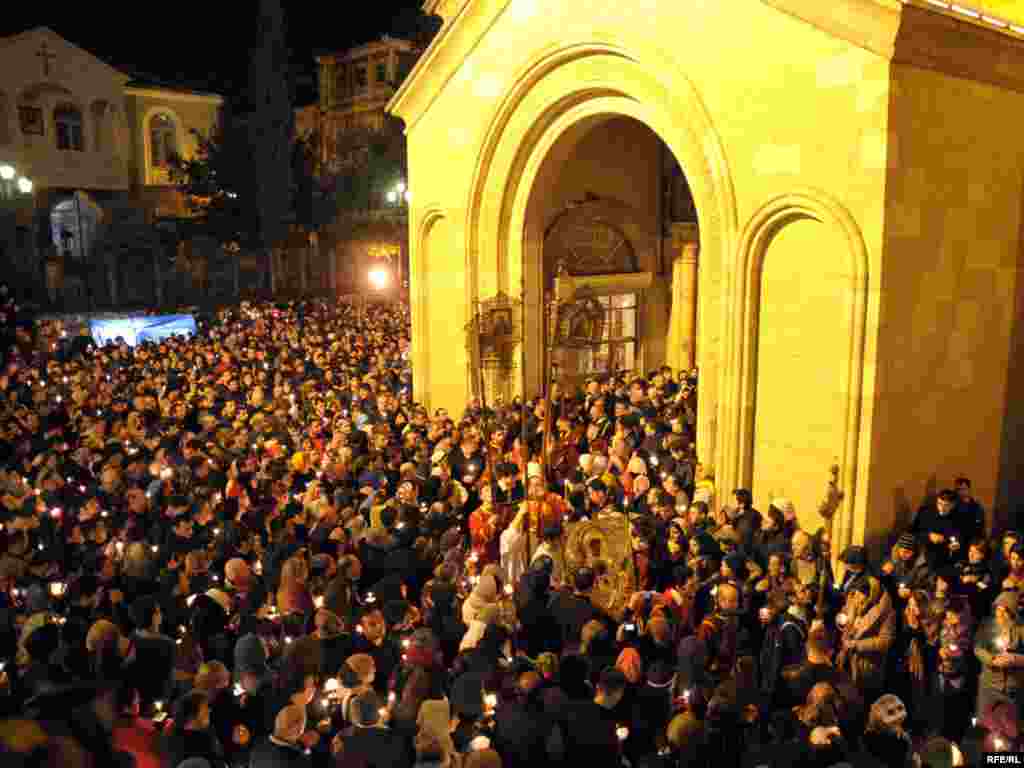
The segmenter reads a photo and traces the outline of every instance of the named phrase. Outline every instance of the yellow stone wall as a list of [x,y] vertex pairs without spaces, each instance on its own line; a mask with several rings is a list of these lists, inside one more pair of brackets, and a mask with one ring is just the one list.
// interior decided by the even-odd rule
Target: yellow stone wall
[[[1001,442],[1012,443],[1011,421],[1003,418],[1019,249],[1021,194],[1019,95],[927,73],[893,68],[901,6],[873,0],[838,0],[835,15],[803,0],[605,0],[471,0],[447,25],[391,108],[408,123],[412,206],[410,214],[416,387],[436,406],[460,410],[470,391],[463,334],[468,303],[503,290],[518,296],[524,268],[531,307],[545,218],[591,174],[578,156],[592,156],[590,167],[621,177],[624,161],[642,179],[646,155],[585,148],[609,114],[643,121],[668,145],[688,175],[701,222],[697,358],[702,370],[698,451],[715,469],[720,489],[751,484],[756,505],[766,505],[775,493],[794,499],[802,525],[814,530],[833,460],[847,496],[832,533],[837,547],[890,529],[899,490],[916,503],[930,472],[973,474],[983,500],[995,489]],[[537,361],[536,328],[528,328],[527,360]],[[646,187],[633,190],[634,201],[657,192]]]
[[[869,504],[873,512],[870,537],[905,523],[924,495],[950,486],[958,473],[970,476],[982,500],[1021,498],[1019,378],[1007,379],[1011,350],[1019,355],[1022,312],[1018,274],[1022,258],[1022,183],[1024,168],[1020,127],[1024,122],[1024,94],[901,64],[893,69],[893,102],[881,306],[878,380],[874,397],[878,428],[873,437]],[[1000,516],[1007,521],[1008,511],[1003,503]]]
[[[507,195],[530,196],[507,188],[510,173],[543,159],[520,155],[523,144],[538,139],[529,132],[562,96],[588,88],[618,90],[662,113],[650,120],[660,137],[672,148],[694,186],[703,235],[711,235],[712,201],[701,187],[702,163],[712,144],[719,143],[729,178],[715,180],[734,195],[733,220],[718,221],[718,243],[702,242],[698,346],[705,375],[705,460],[727,465],[715,468],[724,484],[741,484],[755,476],[752,456],[740,470],[741,458],[725,454],[732,433],[753,408],[739,408],[725,392],[737,386],[729,378],[731,324],[737,319],[729,289],[741,262],[736,249],[745,222],[771,198],[807,186],[825,191],[849,211],[873,256],[881,248],[888,92],[887,61],[753,0],[706,3],[607,2],[580,9],[579,2],[512,0],[449,79],[421,87],[436,87],[429,109],[409,128],[410,184],[416,191],[411,219],[414,233],[428,215],[444,215],[446,258],[431,248],[425,273],[431,277],[429,297],[414,308],[422,348],[462,349],[462,316],[443,325],[425,322],[424,314],[456,315],[461,272],[469,265],[471,280],[463,300],[493,295],[499,289],[518,294],[523,244],[503,241],[501,209]],[[480,202],[478,245],[467,243],[469,197],[485,140],[503,100],[543,54],[577,44],[607,44],[629,55],[593,55],[566,64],[537,79],[507,121],[497,145]],[[432,355],[422,382],[434,405],[459,408],[470,390],[464,370]],[[756,504],[766,504],[771,491],[784,491],[806,507],[823,492],[829,466],[802,467],[795,477],[760,481],[754,489]],[[758,366],[766,380],[781,378],[794,353],[811,359],[823,344],[835,345],[834,334],[807,318],[784,356],[763,355]],[[792,258],[800,259],[802,289],[812,294],[819,275],[832,272],[848,258],[844,253],[823,253],[812,238]],[[763,436],[756,459],[767,467],[795,466],[790,446],[806,438],[802,431],[773,432]],[[794,381],[791,408],[812,402],[819,413],[845,397],[838,374],[831,389]],[[712,135],[686,135],[694,118],[672,100],[692,90],[708,114]],[[635,160],[620,150],[620,159],[598,154],[593,162],[615,178],[618,162]],[[656,203],[655,185],[636,186],[631,197]],[[423,256],[423,239],[413,234],[413,274]],[[578,188],[574,180],[555,179],[554,199],[564,199],[563,186]],[[845,435],[840,438],[818,453],[844,453]]]

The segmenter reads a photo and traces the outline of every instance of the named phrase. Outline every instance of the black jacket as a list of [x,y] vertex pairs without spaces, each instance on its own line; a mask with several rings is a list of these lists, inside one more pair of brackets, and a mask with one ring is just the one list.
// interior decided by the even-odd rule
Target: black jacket
[[361,756],[365,762],[366,768],[411,768],[411,761],[406,743],[396,734],[385,728],[363,728],[355,727],[342,732],[346,753]]
[[312,765],[311,760],[300,747],[281,745],[269,740],[267,740],[253,750],[250,757],[249,768],[307,768]]

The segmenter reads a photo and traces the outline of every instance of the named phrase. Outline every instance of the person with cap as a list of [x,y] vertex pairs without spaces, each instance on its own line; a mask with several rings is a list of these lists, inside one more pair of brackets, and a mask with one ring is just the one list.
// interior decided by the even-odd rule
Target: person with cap
[[899,536],[890,556],[882,565],[880,578],[893,599],[905,603],[911,593],[917,590],[931,590],[934,585],[934,573],[924,552],[919,552],[918,541],[911,531],[906,531]]
[[867,552],[863,546],[851,545],[844,550],[838,559],[843,566],[841,578],[832,584],[828,585],[828,601],[833,611],[837,611],[845,602],[850,594],[865,585],[869,577]]

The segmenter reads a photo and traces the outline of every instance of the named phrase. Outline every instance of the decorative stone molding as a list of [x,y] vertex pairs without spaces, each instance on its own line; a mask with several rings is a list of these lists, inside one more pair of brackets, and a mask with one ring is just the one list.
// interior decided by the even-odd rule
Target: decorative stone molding
[[863,238],[855,220],[845,207],[825,191],[814,189],[800,189],[771,199],[755,213],[744,229],[739,246],[740,265],[733,297],[739,320],[733,340],[733,358],[737,363],[732,387],[733,419],[727,427],[730,445],[738,451],[726,457],[738,486],[749,487],[753,478],[753,448],[757,374],[757,344],[759,324],[761,274],[767,249],[778,232],[789,223],[801,219],[810,219],[838,229],[846,240],[851,278],[850,324],[852,335],[847,366],[847,381],[840,391],[848,393],[844,405],[846,417],[841,427],[843,455],[838,462],[840,475],[836,490],[846,500],[838,514],[839,529],[833,528],[833,546],[837,552],[852,543],[853,516],[850,507],[855,503],[867,326],[868,254]]
[[986,83],[1024,93],[1024,40],[971,22],[907,4],[903,10],[903,19],[895,45],[894,63],[934,70],[950,76]]
[[826,3],[819,0],[761,0],[764,4],[803,21],[826,33],[846,41],[856,46],[873,52],[886,59],[892,58],[899,29],[902,4],[899,0],[830,0]]
[[410,243],[411,248],[410,257],[411,339],[414,377],[413,386],[417,399],[427,407],[430,408],[430,346],[428,316],[428,261],[431,256],[429,238],[433,229],[446,218],[446,213],[440,206],[431,205],[424,208],[420,214],[413,238]]
[[[385,107],[385,111],[402,119],[406,125],[406,132],[411,131],[420,118],[427,110],[507,7],[512,0],[436,0],[424,6],[426,13],[448,14],[442,28]],[[432,82],[429,86],[424,81],[428,76]],[[460,3],[461,7],[453,13],[454,7]]]
[[831,0],[825,4],[818,0],[761,0],[767,5],[807,23],[824,32],[897,63],[938,71],[951,76],[987,83],[1024,93],[1024,40],[1017,35],[964,18],[899,0]]
[[[509,290],[515,282],[512,266],[539,264],[543,231],[526,231],[528,202],[544,161],[558,140],[571,129],[613,116],[626,116],[645,124],[662,139],[684,168],[692,169],[688,175],[697,209],[701,212],[700,229],[703,258],[717,273],[700,293],[717,312],[702,314],[699,332],[711,338],[729,338],[728,301],[711,301],[713,291],[727,291],[734,271],[733,246],[738,229],[735,194],[724,149],[701,98],[675,55],[631,30],[602,31],[580,40],[538,49],[516,72],[504,97],[497,104],[483,136],[466,206],[466,239],[470,301],[476,300],[482,273],[497,283],[483,290]],[[698,442],[721,449],[725,440],[716,440],[711,432],[727,422],[718,412],[725,404],[717,395],[722,382],[715,381],[730,364],[727,345],[702,344],[702,365],[718,373],[702,385]],[[584,74],[599,68],[604,73],[598,85]],[[538,343],[528,332],[525,347]],[[732,484],[731,476],[719,473],[723,483]],[[720,465],[717,455],[708,461]],[[542,221],[530,225],[543,229]]]

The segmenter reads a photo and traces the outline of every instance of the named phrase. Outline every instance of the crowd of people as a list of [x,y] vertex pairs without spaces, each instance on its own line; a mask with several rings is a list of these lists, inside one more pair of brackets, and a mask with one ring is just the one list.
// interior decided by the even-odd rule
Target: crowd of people
[[[5,766],[184,768],[347,766],[355,768],[505,768],[709,766],[944,766],[981,764],[983,753],[1022,750],[1018,710],[1024,678],[1024,637],[1017,600],[1024,577],[1024,544],[1015,530],[990,540],[983,509],[963,477],[923,505],[880,563],[858,545],[840,552],[835,573],[828,530],[804,531],[792,502],[780,497],[755,505],[749,489],[719,490],[695,443],[698,372],[667,369],[593,378],[583,388],[524,403],[469,403],[464,414],[425,410],[412,386],[407,309],[399,305],[358,312],[348,304],[246,304],[220,312],[192,338],[102,346],[56,327],[10,333],[0,383],[0,495],[0,752]],[[624,605],[596,598],[610,564],[574,565],[566,555],[567,530],[609,515],[630,522],[630,558],[618,564],[631,584]]]

